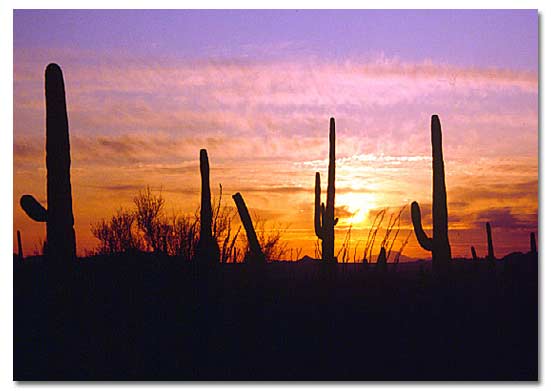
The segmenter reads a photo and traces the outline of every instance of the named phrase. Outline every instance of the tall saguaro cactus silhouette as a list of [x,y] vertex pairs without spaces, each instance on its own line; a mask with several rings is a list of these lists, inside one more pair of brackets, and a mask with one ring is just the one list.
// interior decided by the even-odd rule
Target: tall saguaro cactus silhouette
[[433,228],[433,237],[429,238],[424,231],[422,226],[420,209],[418,203],[414,201],[411,205],[411,213],[415,234],[419,243],[423,249],[432,252],[432,258],[433,266],[437,269],[444,267],[451,261],[451,252],[448,235],[448,221],[447,200],[443,154],[442,145],[442,134],[440,122],[437,115],[433,115],[431,119],[432,164],[433,176],[432,208]]
[[66,262],[76,258],[76,249],[70,175],[70,153],[69,132],[63,75],[60,67],[56,64],[48,64],[45,73],[46,121],[46,157],[47,179],[47,210],[32,195],[22,195],[20,202],[23,209],[31,219],[41,222],[46,222],[47,234],[45,254],[48,259],[57,262]]
[[334,227],[339,220],[334,218],[335,195],[335,128],[335,121],[332,117],[330,120],[329,143],[330,143],[329,150],[328,183],[326,197],[326,203],[320,203],[321,199],[321,184],[320,173],[316,171],[315,182],[315,197],[314,220],[315,233],[322,242],[322,261],[329,263],[337,262],[334,256]]
[[247,236],[250,252],[251,253],[246,256],[245,261],[246,263],[255,264],[262,264],[266,263],[266,258],[263,253],[256,234],[251,218],[244,200],[240,193],[235,193],[232,197],[235,203]]
[[213,212],[212,211],[210,185],[210,177],[208,155],[206,149],[200,149],[200,156],[201,190],[200,230],[200,235],[196,251],[196,257],[201,263],[210,264],[215,264],[219,262],[220,256],[220,252],[218,244],[213,236],[212,229]]

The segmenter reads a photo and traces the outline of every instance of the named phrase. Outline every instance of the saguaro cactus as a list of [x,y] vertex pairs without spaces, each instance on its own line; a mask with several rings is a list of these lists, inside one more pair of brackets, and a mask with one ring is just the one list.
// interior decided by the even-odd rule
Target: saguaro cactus
[[49,64],[46,69],[45,76],[46,116],[46,157],[47,179],[47,211],[32,195],[22,195],[20,202],[22,207],[29,217],[36,221],[46,222],[47,234],[45,254],[48,259],[57,262],[66,262],[76,258],[76,250],[70,176],[70,152],[69,133],[63,76],[61,69],[57,64]]
[[213,215],[211,202],[210,181],[209,164],[207,150],[201,148],[200,153],[201,192],[200,228],[200,235],[196,251],[196,258],[201,262],[205,264],[215,264],[219,262],[220,258],[220,252],[218,244],[212,233],[212,223]]
[[18,253],[18,257],[19,259],[23,259],[23,252],[22,245],[21,234],[19,230],[17,230],[17,237]]
[[321,197],[321,186],[320,173],[317,172],[315,178],[315,197],[314,220],[315,233],[322,242],[322,261],[329,263],[337,262],[334,256],[334,227],[338,221],[334,216],[335,194],[335,121],[333,117],[330,120],[329,143],[330,143],[329,152],[328,181],[326,199],[326,203],[320,203]]
[[492,261],[495,260],[494,250],[492,237],[491,226],[489,222],[486,222],[487,243],[488,249],[488,260]]
[[535,234],[536,233],[532,232],[530,234],[530,252],[534,254],[537,253],[537,247]]
[[411,211],[412,221],[417,239],[422,248],[432,252],[432,257],[433,267],[438,268],[446,266],[451,261],[451,251],[448,236],[448,223],[447,200],[443,154],[442,147],[442,135],[440,122],[437,115],[433,115],[431,121],[432,162],[433,178],[432,210],[433,224],[433,237],[429,238],[424,231],[422,226],[420,209],[418,203],[414,201],[411,205]]
[[262,264],[266,263],[266,258],[263,253],[256,234],[251,218],[244,200],[240,193],[236,193],[232,197],[236,205],[240,217],[246,233],[249,245],[250,254],[246,255],[245,260],[246,263],[255,264]]

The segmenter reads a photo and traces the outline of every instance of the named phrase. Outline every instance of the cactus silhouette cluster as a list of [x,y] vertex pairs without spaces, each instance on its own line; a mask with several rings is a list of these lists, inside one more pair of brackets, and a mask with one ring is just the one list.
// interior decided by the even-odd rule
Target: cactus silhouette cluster
[[445,180],[444,164],[442,146],[442,134],[440,122],[437,115],[433,115],[431,121],[432,162],[433,176],[432,208],[433,228],[433,237],[429,238],[423,229],[422,225],[420,208],[417,202],[412,202],[411,207],[411,215],[414,228],[415,234],[419,243],[422,248],[432,253],[432,257],[433,267],[437,269],[445,268],[449,263],[451,259],[451,252],[448,235],[448,222],[447,199]]
[[57,64],[49,64],[46,69],[45,76],[46,118],[46,157],[47,179],[47,210],[31,195],[22,195],[20,202],[21,206],[30,218],[38,222],[45,222],[47,229],[45,256],[53,262],[65,262],[76,258],[76,249],[70,175],[70,154],[69,131],[65,95],[64,81],[61,69]]
[[[45,74],[46,124],[47,209],[31,195],[26,194],[21,197],[20,206],[32,220],[46,223],[47,233],[44,255],[53,261],[65,262],[76,258],[76,249],[70,175],[71,162],[68,120],[63,75],[60,67],[56,64],[48,64]],[[432,165],[432,204],[433,234],[430,238],[423,229],[420,206],[416,201],[411,203],[411,218],[417,240],[422,248],[432,253],[432,260],[435,270],[445,268],[451,261],[451,250],[448,235],[448,216],[441,125],[438,115],[432,115],[431,122]],[[335,226],[339,220],[335,216],[336,139],[334,118],[330,118],[329,135],[329,153],[326,201],[321,203],[321,175],[317,171],[315,175],[314,223],[315,234],[321,241],[321,260],[326,263],[335,263]],[[213,234],[213,211],[211,200],[209,165],[207,149],[200,149],[201,192],[200,223],[200,233],[195,250],[195,259],[202,264],[219,263],[221,250]],[[267,262],[267,255],[263,253],[248,210],[244,200],[240,193],[235,193],[233,198],[246,233],[249,245],[248,263],[262,264]],[[490,222],[486,222],[488,250],[487,260],[495,260]],[[376,264],[386,265],[390,250],[383,244]],[[537,253],[535,233],[530,233],[530,253]],[[18,254],[22,258],[21,234],[17,230]],[[479,259],[474,248],[470,247],[473,260]]]
[[328,186],[327,184],[326,203],[321,203],[321,182],[320,173],[316,171],[315,183],[314,227],[316,235],[322,242],[322,260],[327,263],[333,263],[337,261],[334,255],[334,227],[338,221],[335,217],[334,211],[335,203],[335,148],[335,121],[332,117],[330,120],[329,145]]

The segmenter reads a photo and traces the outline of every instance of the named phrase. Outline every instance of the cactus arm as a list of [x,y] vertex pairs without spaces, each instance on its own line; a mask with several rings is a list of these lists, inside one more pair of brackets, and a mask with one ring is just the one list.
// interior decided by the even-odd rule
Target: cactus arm
[[422,226],[420,209],[418,203],[414,201],[411,205],[411,213],[412,223],[414,227],[414,231],[417,239],[419,243],[422,248],[428,251],[433,251],[433,239],[428,237],[424,231]]
[[256,234],[251,218],[244,200],[240,193],[235,193],[232,197],[235,203],[243,225],[245,229],[250,249],[253,255],[252,259],[253,259],[255,263],[265,263],[266,259],[263,253]]
[[31,195],[23,195],[20,200],[20,204],[22,208],[29,217],[35,221],[40,222],[47,222],[48,213],[46,209]]
[[321,198],[321,186],[320,173],[316,171],[315,182],[315,188],[314,221],[315,233],[317,237],[321,239],[323,238],[322,223],[321,218],[322,218],[320,202]]

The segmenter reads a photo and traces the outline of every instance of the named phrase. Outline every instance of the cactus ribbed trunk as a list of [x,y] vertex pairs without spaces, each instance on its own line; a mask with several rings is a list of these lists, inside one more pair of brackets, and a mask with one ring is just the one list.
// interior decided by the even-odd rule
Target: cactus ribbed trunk
[[45,78],[46,102],[46,151],[47,185],[48,218],[47,225],[47,257],[58,260],[65,261],[74,259],[76,255],[76,250],[73,214],[70,175],[70,166],[71,162],[70,155],[69,130],[68,124],[63,76],[60,67],[51,63],[47,68]]
[[536,233],[532,232],[530,234],[530,252],[533,253],[537,253],[537,247],[535,234]]
[[488,252],[488,260],[492,260],[491,261],[495,260],[494,250],[492,237],[491,226],[489,222],[487,222],[486,225],[487,240]]
[[321,183],[320,174],[316,172],[315,191],[314,222],[315,233],[322,242],[322,261],[329,263],[333,263],[337,261],[334,255],[334,227],[338,221],[335,217],[334,211],[335,203],[335,181],[336,169],[335,122],[334,118],[330,118],[329,145],[328,186],[327,184],[326,203],[320,203],[321,199]]
[[248,209],[243,198],[240,193],[237,193],[232,196],[238,210],[239,215],[246,233],[249,245],[250,253],[250,257],[246,257],[246,262],[253,264],[262,264],[266,263],[266,258],[263,253],[256,234]]
[[215,264],[219,262],[220,258],[220,251],[217,243],[213,236],[212,229],[212,223],[213,215],[211,202],[210,181],[210,173],[208,157],[206,149],[201,149],[200,154],[201,193],[200,226],[200,237],[198,242],[196,256],[201,263],[208,264]]
[[451,259],[451,250],[448,235],[448,222],[447,199],[445,180],[445,175],[442,144],[442,134],[440,122],[437,115],[433,115],[431,119],[432,166],[433,174],[432,208],[433,224],[433,237],[429,238],[424,231],[422,227],[420,207],[417,202],[413,202],[411,206],[411,211],[412,221],[417,239],[422,248],[432,252],[432,260],[434,269],[441,269],[446,267],[449,263]]
[[21,235],[19,230],[17,230],[17,237],[18,253],[18,257],[19,259],[23,259],[23,253],[22,244]]

